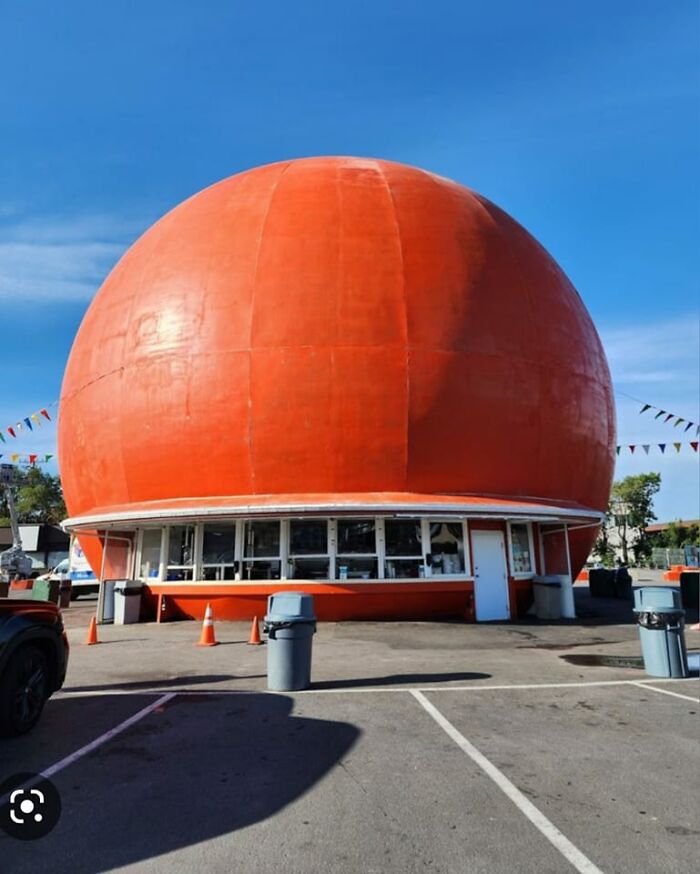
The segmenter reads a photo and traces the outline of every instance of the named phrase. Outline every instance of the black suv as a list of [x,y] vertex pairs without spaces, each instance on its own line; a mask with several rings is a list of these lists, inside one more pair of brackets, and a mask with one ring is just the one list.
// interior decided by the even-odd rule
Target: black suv
[[68,661],[69,647],[59,608],[51,602],[0,598],[0,736],[17,735],[28,731],[37,723],[47,699],[63,685]]

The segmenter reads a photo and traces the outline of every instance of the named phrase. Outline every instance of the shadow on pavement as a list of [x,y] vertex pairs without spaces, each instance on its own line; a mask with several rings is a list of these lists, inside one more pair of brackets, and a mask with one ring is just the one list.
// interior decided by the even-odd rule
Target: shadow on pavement
[[81,686],[64,686],[61,692],[102,692],[110,689],[129,690],[141,690],[175,688],[185,685],[200,685],[210,683],[219,683],[234,680],[265,678],[265,674],[253,675],[187,675],[162,679],[154,679],[142,681],[122,682],[111,684],[105,684]]
[[[145,866],[147,860],[235,832],[271,817],[304,795],[344,757],[362,733],[353,724],[291,715],[293,700],[283,695],[250,693],[238,699],[205,695],[175,699],[52,778],[62,800],[62,816],[52,833],[36,841],[21,841],[0,835],[3,870],[36,874],[93,874],[126,865]],[[55,701],[55,706],[70,711],[69,720],[80,721],[83,698]],[[284,845],[280,843],[280,865],[285,868]],[[27,769],[22,761],[15,761],[16,773]],[[240,860],[231,859],[230,870],[235,871]]]
[[471,672],[456,672],[452,673],[418,673],[398,674],[372,678],[351,679],[320,682],[312,682],[310,688],[314,690],[331,689],[345,689],[399,685],[420,685],[428,683],[441,683],[453,681],[471,681],[491,678],[491,674]]

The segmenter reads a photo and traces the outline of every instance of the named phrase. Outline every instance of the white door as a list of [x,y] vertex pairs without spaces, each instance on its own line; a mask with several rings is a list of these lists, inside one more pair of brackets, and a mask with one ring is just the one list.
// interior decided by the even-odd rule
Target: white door
[[502,532],[472,530],[472,544],[475,580],[475,604],[477,621],[501,620],[510,618],[507,572],[504,537]]

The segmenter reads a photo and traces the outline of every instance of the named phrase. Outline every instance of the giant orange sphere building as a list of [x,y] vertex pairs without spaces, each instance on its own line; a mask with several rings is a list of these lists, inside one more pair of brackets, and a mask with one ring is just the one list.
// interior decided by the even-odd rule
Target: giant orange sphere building
[[127,575],[143,579],[150,597],[176,614],[199,616],[210,600],[219,616],[245,617],[259,612],[268,593],[288,587],[314,592],[320,618],[463,616],[490,619],[517,615],[528,606],[534,574],[547,572],[572,580],[589,552],[608,499],[614,457],[614,413],[609,373],[599,338],[580,297],[552,258],[520,225],[483,197],[443,177],[392,162],[353,158],[312,158],[267,165],[221,181],[182,203],[148,230],[121,259],[91,304],[73,346],[63,383],[59,437],[60,464],[72,529],[102,577]]

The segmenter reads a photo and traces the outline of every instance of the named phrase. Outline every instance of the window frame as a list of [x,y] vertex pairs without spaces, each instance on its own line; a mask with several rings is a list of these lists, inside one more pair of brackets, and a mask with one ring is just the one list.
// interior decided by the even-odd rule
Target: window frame
[[[532,523],[523,521],[507,521],[507,528],[508,556],[510,574],[513,579],[529,579],[537,574],[535,556],[533,530]],[[513,551],[513,542],[512,525],[521,526],[525,526],[527,533],[530,558],[531,570],[527,571],[515,571],[515,567]]]

